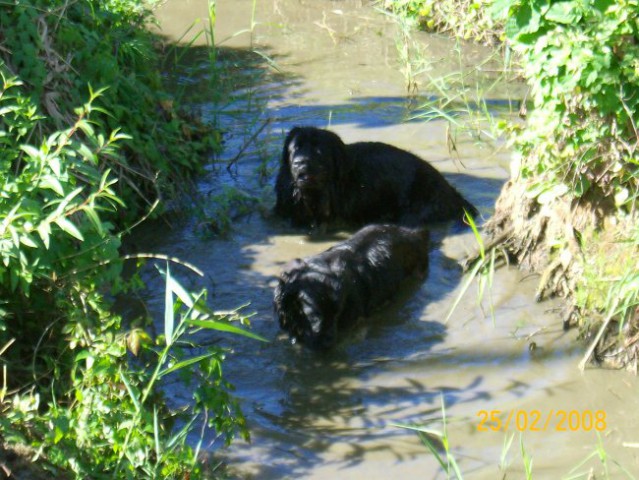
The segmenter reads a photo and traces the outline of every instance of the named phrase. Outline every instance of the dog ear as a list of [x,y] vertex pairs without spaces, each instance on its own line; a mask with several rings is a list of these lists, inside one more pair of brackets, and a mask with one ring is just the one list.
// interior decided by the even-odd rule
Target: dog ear
[[354,165],[354,162],[348,152],[348,148],[339,136],[333,133],[330,148],[331,148],[332,166],[336,182],[341,183],[346,178],[347,178]]
[[290,152],[289,151],[290,145],[299,134],[301,130],[300,127],[293,127],[288,133],[285,139],[282,154],[281,160],[281,164],[284,165],[289,166],[290,164],[289,160],[290,156]]
[[290,144],[298,134],[299,128],[295,126],[288,134],[285,140],[279,169],[275,184],[276,198],[275,213],[283,217],[294,217],[296,213],[294,208],[295,206],[293,180],[290,169],[289,152],[289,148]]
[[281,274],[279,279],[280,285],[290,280],[296,276],[299,270],[306,266],[306,262],[302,259],[296,258],[286,264]]

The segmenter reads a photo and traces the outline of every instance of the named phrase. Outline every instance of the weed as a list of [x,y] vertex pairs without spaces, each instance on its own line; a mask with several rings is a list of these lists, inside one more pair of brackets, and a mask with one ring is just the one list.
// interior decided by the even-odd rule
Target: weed
[[[464,479],[455,458],[452,453],[447,430],[445,405],[443,395],[441,398],[442,426],[442,430],[440,431],[424,427],[417,426],[397,425],[396,426],[416,432],[422,443],[426,446],[436,459],[448,478],[452,475],[458,480]],[[443,448],[443,454],[439,453]],[[436,442],[433,438],[437,439]]]
[[424,29],[431,31],[445,32],[457,38],[466,40],[471,39],[477,42],[493,44],[499,40],[503,31],[503,27],[491,17],[489,8],[494,0],[379,0],[385,9],[389,9],[393,12],[408,18],[417,23]]

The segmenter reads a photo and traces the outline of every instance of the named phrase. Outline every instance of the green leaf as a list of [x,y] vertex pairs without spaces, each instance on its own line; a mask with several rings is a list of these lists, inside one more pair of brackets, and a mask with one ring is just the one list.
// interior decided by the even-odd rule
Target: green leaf
[[593,4],[592,2],[592,7],[599,11],[603,13],[607,11],[615,2],[615,0],[594,0]]
[[525,3],[520,6],[509,17],[506,23],[505,30],[507,37],[518,42],[529,44],[534,42],[543,32],[543,29],[540,30],[541,18],[541,13],[539,9],[544,7],[538,3],[546,3],[544,2],[534,2],[530,3]]
[[19,281],[20,280],[18,271],[16,269],[12,269],[11,271],[10,269],[10,282],[11,292],[15,292],[16,289]]
[[185,322],[190,325],[202,328],[211,329],[226,332],[233,333],[264,342],[269,342],[265,338],[236,326],[228,323],[211,320],[202,320],[186,319]]
[[60,200],[58,205],[55,211],[48,215],[45,221],[54,222],[56,218],[63,215],[64,211],[72,200],[83,191],[83,187],[79,187],[67,195],[64,199]]
[[160,439],[160,431],[158,415],[157,407],[158,406],[154,405],[153,412],[153,428],[155,448],[155,454],[157,458],[161,458],[162,454]]
[[95,131],[91,125],[86,121],[82,121],[78,122],[77,127],[84,132],[87,136],[91,138],[95,138],[96,134]]
[[84,144],[80,144],[78,148],[78,151],[80,154],[84,159],[85,160],[95,164],[97,164],[97,158],[94,152],[90,149]]
[[550,7],[546,12],[544,16],[546,20],[562,24],[573,24],[578,22],[581,18],[581,14],[577,6],[576,2],[568,1],[564,1],[562,2],[558,2],[552,3]]
[[516,21],[516,24],[519,30],[518,34],[520,35],[524,33],[533,33],[539,29],[540,13],[533,9],[530,4],[523,4],[517,11],[514,16]]
[[28,156],[35,159],[42,160],[43,158],[43,152],[40,150],[30,145],[20,145],[20,149],[25,152]]
[[574,195],[578,198],[584,195],[589,189],[591,184],[589,180],[583,176],[580,176],[577,180],[576,185],[575,183]]
[[30,235],[26,234],[22,234],[24,235],[20,235],[20,243],[21,243],[26,246],[33,248],[38,248],[38,245],[31,239]]
[[492,19],[499,20],[506,19],[511,6],[516,3],[517,0],[494,0],[488,9],[488,12]]
[[61,173],[61,167],[60,158],[56,156],[50,158],[48,164],[51,169],[57,177],[60,177]]
[[110,176],[111,171],[110,169],[106,169],[103,173],[99,183],[99,190],[104,190],[114,184],[117,183],[117,179],[109,179],[109,174]]
[[83,210],[87,217],[91,222],[94,227],[100,236],[104,235],[103,225],[97,213],[94,208],[90,207],[83,208]]
[[41,179],[40,184],[41,188],[47,188],[52,190],[60,196],[64,196],[64,191],[62,185],[56,177],[48,175]]
[[50,227],[50,223],[45,221],[45,222],[40,223],[36,229],[45,246],[46,249],[48,249],[50,244],[49,241],[50,234],[51,232]]
[[195,364],[216,354],[217,352],[214,351],[184,360],[173,365],[167,369],[160,372],[159,376],[160,378],[168,374],[181,369],[188,366]]
[[86,359],[87,358],[92,357],[92,353],[88,350],[82,350],[75,355],[74,360],[75,362],[79,362]]
[[194,304],[192,296],[189,293],[179,282],[170,275],[168,269],[168,264],[167,267],[167,271],[165,275],[167,283],[167,289],[169,289],[176,294],[179,299],[189,308],[193,308]]
[[55,419],[53,423],[54,423],[54,436],[53,443],[56,444],[66,435],[69,430],[69,418],[62,416]]
[[65,217],[58,217],[54,222],[64,231],[70,235],[81,241],[84,241],[84,238],[81,233],[75,225]]
[[142,406],[139,399],[130,382],[124,370],[120,370],[120,376],[134,405],[137,412],[140,412]]

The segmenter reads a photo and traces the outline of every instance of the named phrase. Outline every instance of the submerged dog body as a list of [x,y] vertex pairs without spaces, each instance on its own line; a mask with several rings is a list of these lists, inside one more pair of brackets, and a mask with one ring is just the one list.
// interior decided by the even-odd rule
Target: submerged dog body
[[287,135],[275,187],[277,198],[275,209],[276,214],[291,219],[296,226],[317,226],[338,222],[359,226],[376,222],[398,222],[409,225],[418,225],[428,222],[463,219],[465,208],[472,216],[477,214],[477,209],[460,195],[433,166],[413,154],[390,145],[377,142],[364,142],[344,144],[339,136],[329,131],[311,127],[295,127]]
[[293,261],[281,275],[274,293],[274,309],[282,329],[286,330],[293,340],[303,342],[309,346],[321,348],[329,346],[335,339],[338,330],[353,324],[360,318],[369,316],[373,311],[393,298],[405,280],[411,277],[424,277],[428,266],[428,243],[429,235],[427,230],[390,225],[371,225],[360,230],[350,238],[317,255]]

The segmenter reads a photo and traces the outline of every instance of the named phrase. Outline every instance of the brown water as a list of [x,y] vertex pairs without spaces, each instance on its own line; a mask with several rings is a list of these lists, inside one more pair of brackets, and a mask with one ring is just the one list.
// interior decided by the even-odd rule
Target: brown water
[[[595,450],[598,439],[592,427],[558,432],[557,410],[606,412],[606,425],[599,438],[607,453],[636,476],[639,471],[639,401],[637,379],[625,373],[590,370],[580,374],[576,366],[583,352],[574,331],[562,331],[558,302],[533,303],[537,278],[506,267],[496,273],[489,298],[479,305],[474,284],[446,324],[444,320],[465,281],[456,262],[475,248],[472,233],[453,227],[435,227],[429,275],[423,285],[371,320],[329,354],[319,355],[286,343],[272,317],[272,286],[282,266],[291,259],[320,252],[340,237],[311,238],[259,213],[238,217],[227,240],[201,236],[199,219],[189,219],[169,232],[162,224],[139,233],[135,241],[146,250],[166,253],[196,264],[208,274],[205,282],[215,309],[233,308],[248,302],[254,331],[272,340],[267,345],[231,336],[222,340],[234,350],[226,362],[225,373],[235,386],[252,431],[252,444],[239,441],[216,454],[227,463],[233,478],[279,479],[284,478],[445,478],[434,458],[414,434],[394,424],[419,424],[441,429],[441,397],[445,402],[451,448],[466,479],[525,478],[520,443],[533,458],[534,478],[562,478]],[[198,187],[211,196],[230,186],[273,203],[272,184],[284,133],[295,124],[330,126],[347,141],[379,140],[411,150],[439,168],[487,218],[508,172],[509,153],[480,145],[459,131],[455,138],[456,153],[451,154],[447,140],[449,124],[441,120],[426,122],[412,119],[422,101],[406,98],[407,79],[418,82],[424,96],[437,95],[428,79],[480,64],[487,53],[474,45],[457,48],[445,37],[417,35],[418,43],[406,42],[397,25],[370,6],[369,2],[350,0],[259,0],[252,18],[252,0],[217,0],[216,40],[219,59],[234,72],[223,80],[236,85],[235,96],[219,98],[207,87],[207,68],[192,64],[176,74],[176,85],[194,94],[194,106],[224,130],[226,148],[219,161],[229,161],[241,153],[229,175],[224,168],[214,168]],[[208,16],[206,0],[172,0],[157,11],[164,35],[179,39],[196,20]],[[540,430],[550,416],[546,431],[503,432],[478,431],[480,410],[541,412]],[[149,276],[151,308],[161,311],[164,296],[162,283]],[[408,75],[398,55],[404,47],[416,53],[413,71],[424,70],[420,75]],[[495,79],[488,62],[467,79],[488,85]],[[594,457],[572,472],[586,479],[592,467],[598,476],[604,467]],[[609,478],[626,478],[609,457]],[[513,432],[516,436],[500,467],[504,442]],[[170,394],[187,400],[189,393],[177,389]],[[506,98],[507,88],[495,94],[495,98]],[[190,44],[196,51],[204,36]],[[202,287],[201,278],[191,284]]]

